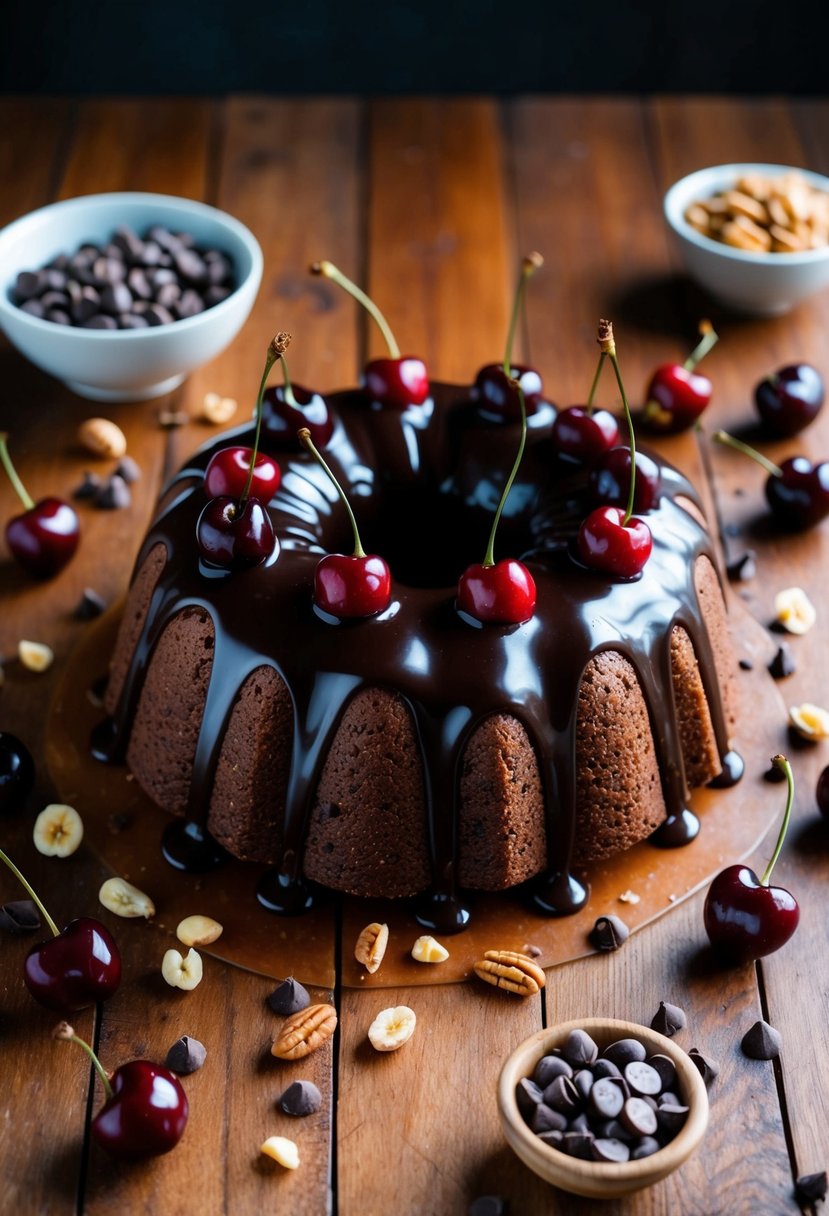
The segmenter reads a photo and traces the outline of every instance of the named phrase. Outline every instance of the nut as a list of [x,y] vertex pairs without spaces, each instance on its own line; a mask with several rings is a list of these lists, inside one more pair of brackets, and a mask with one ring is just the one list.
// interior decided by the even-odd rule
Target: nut
[[25,668],[31,671],[41,673],[45,671],[51,666],[54,659],[54,653],[50,647],[45,644],[22,639],[18,644],[18,658]]
[[628,888],[625,892],[621,893],[618,897],[619,902],[635,905],[639,903],[641,899],[640,895]]
[[829,711],[810,703],[804,703],[798,706],[789,707],[789,720],[792,727],[803,737],[812,741],[817,741],[829,737]]
[[171,986],[187,991],[194,989],[201,982],[203,975],[203,965],[201,957],[194,949],[190,949],[185,959],[178,950],[171,948],[164,955],[161,968],[163,978]]
[[375,1018],[368,1031],[368,1036],[372,1045],[377,1051],[386,1052],[397,1050],[411,1038],[416,1026],[416,1016],[413,1010],[405,1005],[382,1010]]
[[96,417],[88,419],[81,424],[78,431],[78,439],[81,445],[89,452],[99,457],[104,458],[120,459],[127,451],[127,442],[124,433],[116,424],[105,418]]
[[112,877],[104,882],[99,891],[99,900],[104,907],[117,915],[125,918],[150,917],[155,916],[155,906],[149,896],[121,877]]
[[223,397],[213,391],[205,395],[202,406],[202,418],[209,423],[217,425],[228,423],[235,414],[238,407],[235,399],[228,397]]
[[223,925],[211,918],[203,915],[198,914],[187,917],[180,922],[176,930],[176,935],[179,940],[188,947],[208,945],[217,940],[223,932]]
[[416,940],[411,951],[412,958],[422,963],[439,963],[445,961],[449,956],[448,950],[433,937],[429,935],[423,935]]
[[741,249],[757,252],[786,253],[825,247],[829,241],[829,193],[812,187],[800,173],[793,172],[773,177],[752,173],[740,178],[734,187],[710,198],[694,200],[686,209],[684,218],[691,227],[705,236]]
[[489,984],[521,996],[533,995],[545,986],[545,975],[543,970],[528,956],[512,951],[487,951],[483,959],[474,965],[475,974]]
[[775,597],[774,603],[775,619],[790,633],[800,635],[809,631],[815,623],[817,614],[815,608],[804,591],[798,587],[792,587],[780,591]]
[[286,1169],[297,1169],[299,1165],[299,1151],[295,1142],[282,1136],[271,1136],[261,1145],[260,1152],[271,1158]]
[[354,951],[355,959],[370,973],[376,972],[380,966],[387,947],[389,935],[388,925],[375,922],[366,926],[359,935]]
[[294,1060],[303,1058],[321,1046],[332,1036],[337,1024],[337,1013],[333,1006],[326,1004],[314,1004],[298,1012],[287,1019],[271,1049],[272,1055],[282,1059]]
[[83,839],[83,825],[80,815],[73,807],[63,804],[49,804],[38,816],[34,824],[33,837],[35,846],[40,853],[47,856],[67,857],[76,851]]

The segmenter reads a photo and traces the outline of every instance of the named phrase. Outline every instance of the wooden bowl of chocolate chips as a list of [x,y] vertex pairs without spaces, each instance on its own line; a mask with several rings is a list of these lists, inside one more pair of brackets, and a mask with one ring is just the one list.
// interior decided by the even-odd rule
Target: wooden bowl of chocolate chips
[[626,1021],[601,1018],[588,1018],[547,1028],[526,1039],[506,1060],[499,1078],[497,1095],[502,1126],[509,1144],[525,1164],[547,1182],[569,1193],[596,1198],[615,1198],[657,1183],[684,1163],[701,1142],[709,1119],[706,1086],[692,1059],[670,1039],[646,1027]]

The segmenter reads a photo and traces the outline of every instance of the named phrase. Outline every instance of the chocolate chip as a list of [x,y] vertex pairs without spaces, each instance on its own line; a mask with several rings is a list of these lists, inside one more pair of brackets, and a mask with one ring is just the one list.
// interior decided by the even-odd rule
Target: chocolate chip
[[132,294],[126,284],[121,281],[104,287],[100,295],[101,307],[106,313],[117,314],[129,312],[133,302]]
[[39,295],[43,290],[46,283],[45,274],[41,272],[34,272],[22,271],[17,276],[13,295],[16,302],[22,304]]
[[564,1076],[559,1076],[544,1090],[544,1100],[554,1109],[569,1116],[577,1111],[582,1106],[582,1097],[571,1078]]
[[608,1138],[593,1140],[591,1147],[593,1160],[619,1163],[628,1161],[630,1157],[630,1150],[627,1145],[616,1139]]
[[566,1041],[563,1046],[563,1055],[572,1065],[592,1064],[598,1057],[598,1047],[588,1033],[581,1029],[575,1029],[569,1033]]
[[739,582],[749,581],[755,577],[757,572],[756,559],[756,551],[748,550],[729,563],[726,569],[727,575],[730,581]]
[[96,288],[89,286],[84,286],[75,291],[69,291],[71,301],[70,312],[75,323],[81,324],[99,313],[100,305],[100,296]]
[[626,1100],[621,1112],[621,1122],[631,1133],[637,1136],[653,1135],[657,1129],[657,1115],[655,1111],[644,1099],[633,1096]]
[[592,1072],[588,1069],[581,1069],[573,1077],[573,1082],[582,1099],[586,1100],[593,1086],[594,1080]]
[[779,646],[775,656],[769,664],[768,669],[773,678],[777,680],[785,678],[795,673],[796,669],[796,664],[790,648],[785,642]]
[[293,1082],[283,1093],[277,1103],[285,1114],[298,1117],[304,1117],[319,1111],[322,1101],[322,1096],[320,1090],[313,1082],[305,1080],[299,1080]]
[[45,309],[39,300],[34,298],[26,300],[20,307],[23,312],[40,319],[43,319],[45,315]]
[[670,1057],[661,1053],[657,1053],[647,1058],[647,1062],[659,1074],[662,1084],[663,1090],[669,1090],[676,1080],[676,1069],[674,1064]]
[[120,329],[141,329],[149,327],[149,322],[142,315],[134,313],[119,314],[118,321],[118,325]]
[[532,958],[537,958],[541,957],[543,952],[541,948],[531,943],[525,943],[522,947],[521,953],[523,953]]
[[48,311],[57,309],[65,311],[69,306],[70,301],[67,293],[60,291],[51,290],[44,293],[40,298],[40,302],[44,309]]
[[123,478],[128,484],[132,484],[140,480],[141,474],[141,469],[137,462],[129,455],[125,455],[119,462],[115,470],[116,474]]
[[40,914],[33,900],[17,900],[8,902],[0,907],[0,929],[15,934],[30,932],[40,929],[42,924]]
[[173,323],[174,318],[171,312],[160,304],[152,303],[144,309],[143,314],[147,320],[150,326],[156,326],[169,324]]
[[144,247],[143,243],[134,231],[123,224],[117,228],[111,242],[123,251],[126,256],[127,260],[137,262],[141,259]]
[[649,1064],[641,1060],[633,1060],[624,1066],[623,1075],[635,1096],[656,1095],[660,1093],[662,1085],[659,1073]]
[[634,1138],[627,1128],[617,1119],[611,1119],[602,1121],[596,1125],[595,1134],[601,1138],[606,1138],[619,1139],[625,1142],[633,1140]]
[[207,272],[205,263],[201,257],[189,249],[181,249],[173,252],[173,263],[179,275],[186,280],[194,284],[204,284],[207,279]]
[[80,499],[93,498],[100,488],[102,482],[100,476],[92,472],[86,471],[84,474],[84,480],[72,491],[74,499]]
[[700,1052],[696,1048],[692,1048],[688,1056],[697,1068],[707,1088],[709,1088],[718,1075],[720,1070],[719,1062],[710,1057],[707,1057]]
[[516,1103],[525,1121],[530,1122],[536,1109],[543,1101],[543,1096],[540,1088],[531,1078],[523,1078],[516,1084]]
[[610,1044],[602,1053],[604,1059],[609,1060],[622,1069],[631,1062],[644,1061],[647,1055],[646,1049],[637,1039],[625,1038]]
[[750,660],[742,657],[739,661],[739,665],[740,669],[746,671],[750,671],[754,669],[754,663]]
[[277,987],[267,998],[268,1005],[275,1014],[286,1016],[307,1008],[310,1004],[310,996],[306,989],[297,981],[293,977],[289,977],[280,983]]
[[173,304],[173,311],[178,319],[184,319],[195,316],[204,311],[204,302],[201,296],[196,292],[192,290],[188,290],[181,294],[181,297]]
[[132,499],[131,491],[125,480],[115,472],[100,488],[96,493],[93,500],[96,507],[103,509],[122,509],[130,506]]
[[133,821],[133,816],[126,812],[113,812],[108,818],[107,822],[109,830],[113,835],[118,835],[131,825]]
[[827,1174],[826,1171],[799,1176],[795,1184],[795,1194],[798,1201],[803,1204],[823,1201],[826,1197],[827,1191]]
[[590,1093],[590,1103],[595,1112],[604,1119],[613,1119],[621,1112],[625,1101],[625,1095],[618,1083],[619,1078],[603,1078],[595,1082]]
[[205,303],[210,307],[222,302],[232,294],[232,287],[212,285],[205,290],[204,295]]
[[562,1145],[563,1151],[569,1155],[578,1158],[587,1160],[591,1159],[591,1147],[595,1138],[590,1134],[576,1132],[569,1132],[564,1134]]
[[206,1050],[201,1042],[188,1036],[184,1035],[171,1046],[166,1057],[166,1066],[180,1075],[189,1075],[202,1067],[206,1058]]
[[559,1076],[565,1076],[572,1077],[573,1071],[571,1067],[563,1058],[550,1055],[541,1058],[536,1066],[533,1075],[533,1079],[539,1087],[543,1090]]
[[658,1140],[651,1136],[646,1136],[641,1138],[637,1145],[632,1149],[631,1156],[631,1160],[638,1160],[652,1155],[660,1149],[660,1145]]
[[688,1106],[681,1104],[661,1104],[656,1113],[657,1123],[660,1131],[672,1137],[677,1134],[685,1124],[689,1110]]
[[549,1131],[555,1131],[564,1132],[568,1126],[568,1121],[566,1115],[542,1102],[535,1106],[532,1112],[530,1123],[531,1129],[538,1134]]
[[84,621],[94,619],[101,615],[107,607],[106,603],[100,595],[91,588],[85,588],[81,598],[75,609],[73,614],[76,619]]
[[741,1047],[745,1055],[751,1058],[759,1060],[770,1060],[778,1057],[782,1044],[782,1037],[776,1029],[763,1020],[759,1020],[746,1032],[741,1041]]
[[599,1058],[592,1067],[594,1079],[597,1080],[608,1077],[621,1077],[621,1072],[619,1068],[613,1061],[603,1058]]
[[687,1018],[681,1007],[661,1001],[658,1010],[651,1022],[651,1028],[656,1031],[668,1037],[673,1037],[679,1030],[684,1029],[687,1024]]
[[148,301],[152,299],[153,292],[145,272],[141,267],[134,267],[128,272],[127,279],[127,284],[133,296],[137,299]]
[[539,1134],[539,1139],[543,1142],[551,1146],[559,1149],[563,1152],[563,1143],[564,1133],[559,1131],[548,1131]]
[[598,917],[590,934],[590,941],[599,951],[616,951],[627,940],[630,930],[623,920],[617,916],[611,914]]
[[99,330],[115,330],[118,328],[117,321],[111,316],[100,313],[81,321],[80,325],[84,328]]
[[486,1195],[475,1198],[468,1208],[467,1216],[509,1216],[509,1202],[499,1195]]
[[121,283],[127,275],[127,269],[123,260],[110,257],[102,256],[93,263],[92,272],[98,280],[105,284]]
[[163,252],[160,246],[155,241],[146,241],[143,246],[141,256],[141,260],[145,266],[150,267],[158,266],[162,262]]
[[580,1132],[586,1134],[594,1134],[587,1117],[586,1113],[582,1112],[570,1120],[569,1126],[569,1130],[575,1132]]
[[163,307],[169,309],[178,302],[182,294],[180,286],[176,283],[167,283],[159,287],[155,294],[155,301]]
[[66,325],[71,326],[72,323],[70,315],[64,311],[59,309],[53,309],[48,312],[46,319],[54,323],[61,325]]

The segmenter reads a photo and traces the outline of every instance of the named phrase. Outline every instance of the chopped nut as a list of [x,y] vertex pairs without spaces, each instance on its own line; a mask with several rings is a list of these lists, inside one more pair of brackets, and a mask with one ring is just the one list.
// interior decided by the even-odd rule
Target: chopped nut
[[798,706],[789,707],[789,720],[791,725],[800,735],[809,740],[816,741],[829,737],[829,712],[821,707],[808,703],[804,703]]
[[303,1058],[318,1048],[332,1036],[337,1024],[337,1013],[333,1006],[325,1004],[315,1004],[303,1009],[287,1019],[271,1049],[271,1053],[278,1058],[293,1060]]
[[638,894],[629,889],[618,896],[619,902],[628,903],[634,905],[639,903],[641,898]]
[[372,1045],[377,1051],[386,1052],[397,1050],[412,1037],[416,1026],[416,1015],[412,1009],[405,1005],[382,1010],[375,1018],[368,1031],[368,1036]]
[[161,970],[163,978],[171,986],[187,991],[194,989],[201,982],[203,975],[203,965],[201,957],[194,949],[190,949],[185,959],[177,949],[168,949],[163,957]]
[[817,614],[813,605],[804,591],[798,587],[791,587],[781,591],[775,596],[774,607],[776,621],[785,628],[787,632],[799,635],[804,634],[810,630],[815,623]]
[[112,877],[104,882],[99,891],[99,900],[104,907],[119,916],[126,918],[151,917],[155,915],[155,906],[149,896],[121,877]]
[[740,249],[757,252],[788,253],[823,247],[829,242],[829,193],[811,186],[802,174],[794,172],[772,177],[753,173],[742,176],[732,188],[710,198],[692,201],[686,209],[684,217],[688,225],[703,235]]
[[439,963],[445,961],[449,956],[448,950],[433,937],[429,935],[423,935],[416,940],[411,951],[412,958],[422,963]]
[[176,935],[179,940],[188,947],[208,945],[217,940],[223,932],[223,926],[212,918],[197,914],[185,918],[179,924],[176,930]]
[[54,653],[48,645],[23,639],[18,644],[18,658],[25,668],[33,672],[41,673],[45,671],[52,665],[54,658]]
[[512,951],[486,951],[484,959],[474,964],[475,974],[489,984],[521,996],[533,995],[545,986],[545,975],[543,970],[528,956]]
[[205,395],[202,406],[202,418],[209,423],[216,425],[227,423],[235,414],[238,407],[235,399],[228,397],[223,397],[213,391]]
[[260,1152],[271,1158],[286,1169],[297,1169],[300,1163],[298,1146],[291,1140],[281,1136],[271,1136],[261,1145]]
[[366,926],[360,934],[355,946],[355,959],[370,973],[376,972],[380,966],[387,947],[389,935],[388,925],[375,922]]
[[47,856],[68,857],[76,851],[83,839],[83,825],[80,815],[73,807],[63,804],[49,804],[38,816],[34,824],[33,837],[35,846],[40,853]]
[[78,440],[87,451],[102,458],[120,459],[127,451],[127,441],[123,432],[116,424],[105,418],[96,417],[88,419],[81,424],[78,431]]

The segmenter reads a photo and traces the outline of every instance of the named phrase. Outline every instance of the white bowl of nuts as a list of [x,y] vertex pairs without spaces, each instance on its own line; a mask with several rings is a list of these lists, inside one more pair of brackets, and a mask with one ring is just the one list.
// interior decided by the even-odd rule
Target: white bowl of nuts
[[829,178],[816,173],[774,164],[740,163],[705,168],[682,178],[667,191],[663,210],[691,277],[727,307],[744,314],[759,316],[778,316],[829,285]]
[[217,355],[231,342],[249,315],[262,278],[262,250],[252,233],[234,217],[198,201],[148,193],[113,193],[70,198],[30,213],[0,230],[0,326],[13,344],[39,368],[65,382],[74,392],[94,400],[113,402],[153,398],[176,388],[190,371]]

